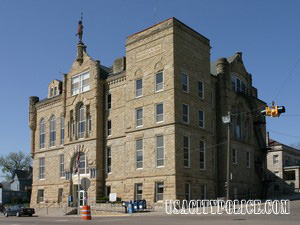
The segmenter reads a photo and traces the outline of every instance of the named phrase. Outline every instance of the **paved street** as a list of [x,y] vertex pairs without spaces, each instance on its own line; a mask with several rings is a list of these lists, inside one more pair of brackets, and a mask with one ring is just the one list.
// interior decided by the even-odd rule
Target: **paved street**
[[149,225],[153,225],[157,224],[162,225],[169,225],[198,224],[204,225],[208,224],[213,225],[236,225],[241,224],[245,225],[270,224],[274,225],[285,224],[293,224],[298,225],[300,220],[300,200],[291,202],[291,214],[289,215],[225,215],[168,215],[164,213],[148,213],[129,215],[95,216],[94,216],[92,221],[82,221],[81,218],[67,216],[65,217],[20,217],[22,218],[14,217],[10,217],[6,218],[1,215],[0,220],[0,224],[16,225],[51,224],[73,224],[71,225],[80,224],[100,224],[111,225],[115,224],[120,225],[138,225],[142,224]]

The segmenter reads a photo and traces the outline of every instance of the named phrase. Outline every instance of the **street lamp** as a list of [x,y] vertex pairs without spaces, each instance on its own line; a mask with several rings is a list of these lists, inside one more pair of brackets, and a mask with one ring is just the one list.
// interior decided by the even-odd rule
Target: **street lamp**
[[229,200],[230,194],[229,196],[230,190],[230,132],[231,116],[229,111],[227,116],[222,116],[222,120],[225,125],[226,123],[228,127],[227,142],[227,179],[226,196],[226,200]]

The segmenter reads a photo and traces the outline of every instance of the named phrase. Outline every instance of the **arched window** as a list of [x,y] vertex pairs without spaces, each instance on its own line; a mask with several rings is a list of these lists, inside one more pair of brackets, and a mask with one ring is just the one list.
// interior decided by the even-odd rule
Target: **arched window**
[[78,108],[78,138],[83,138],[85,133],[85,122],[86,124],[85,117],[85,108],[83,104]]
[[87,156],[84,153],[80,152],[79,162],[77,162],[78,158],[77,156],[75,157],[74,164],[74,176],[77,172],[76,171],[76,167],[78,164],[78,168],[79,174],[88,174],[89,172],[87,160]]
[[50,147],[55,146],[56,136],[56,121],[55,116],[52,116],[50,122]]
[[46,136],[45,129],[45,119],[41,119],[39,126],[40,128],[40,149],[44,148],[45,146],[45,134]]

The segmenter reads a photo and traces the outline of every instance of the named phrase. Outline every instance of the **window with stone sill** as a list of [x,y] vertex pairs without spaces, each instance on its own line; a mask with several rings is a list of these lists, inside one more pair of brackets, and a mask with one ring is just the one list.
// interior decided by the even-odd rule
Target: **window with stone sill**
[[205,146],[205,142],[202,140],[200,140],[199,143],[199,148],[200,152],[199,150],[200,167],[201,170],[205,170],[206,168],[206,161]]
[[52,116],[50,120],[50,141],[49,146],[51,147],[55,146],[56,138],[56,120],[55,116]]
[[165,121],[164,120],[164,107],[163,103],[158,103],[160,104],[156,104],[156,121],[157,123]]
[[156,72],[155,81],[155,91],[158,92],[163,90],[164,89],[164,85],[163,72],[161,71],[157,73]]
[[205,117],[204,111],[200,110],[199,109],[198,113],[199,127],[201,128],[205,128],[205,119],[204,121]]
[[141,97],[143,94],[143,79],[139,79],[135,81],[135,97]]
[[190,141],[189,137],[185,136],[183,136],[183,163],[185,168],[189,168],[190,166]]
[[45,130],[45,119],[41,119],[39,127],[40,127],[40,149],[45,148],[45,139],[46,135]]
[[71,84],[71,92],[72,96],[80,93],[85,92],[90,90],[90,80],[89,82],[90,75],[89,71],[83,73],[72,77]]
[[45,159],[46,158],[43,157],[39,158],[39,179],[45,179]]
[[156,137],[156,156],[157,154],[156,162],[156,166],[159,167],[163,167],[164,165],[165,158],[164,145],[164,136],[162,135],[160,135]]
[[138,141],[137,139],[135,144],[136,150],[136,168],[138,169],[142,169],[143,167],[143,141],[142,139],[138,139]]
[[78,138],[84,138],[85,134],[86,119],[85,116],[85,106],[82,104],[78,109],[78,118],[77,127],[78,131],[77,135],[78,133]]
[[202,81],[198,81],[198,96],[200,99],[204,99],[204,83]]
[[136,114],[135,112],[136,116],[135,114],[136,120],[136,127],[142,127],[143,125],[143,109],[141,108],[135,110]]
[[182,107],[182,121],[187,124],[189,123],[189,106],[187,104],[183,104]]
[[111,131],[112,127],[111,120],[108,120],[107,122],[107,126],[106,130],[107,128],[106,132],[107,136],[110,136],[111,135]]
[[186,93],[190,92],[189,91],[189,78],[187,74],[182,73],[181,77],[181,81],[182,91]]

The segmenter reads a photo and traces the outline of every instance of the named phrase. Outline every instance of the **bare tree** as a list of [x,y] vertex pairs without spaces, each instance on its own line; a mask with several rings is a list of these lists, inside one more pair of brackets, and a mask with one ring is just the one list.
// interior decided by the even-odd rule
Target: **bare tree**
[[0,156],[0,167],[2,167],[2,172],[6,175],[2,176],[5,177],[6,180],[11,180],[13,176],[15,170],[21,170],[25,169],[29,166],[31,165],[31,160],[30,155],[26,155],[21,151],[17,152],[12,152],[5,156]]

